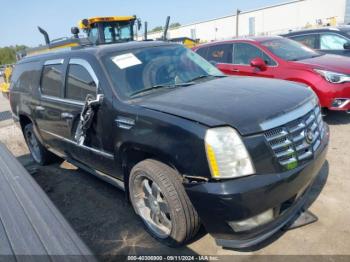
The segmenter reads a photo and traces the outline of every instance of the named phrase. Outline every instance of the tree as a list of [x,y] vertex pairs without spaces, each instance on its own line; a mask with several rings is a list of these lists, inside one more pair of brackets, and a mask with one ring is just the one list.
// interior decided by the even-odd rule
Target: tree
[[8,47],[0,48],[0,65],[8,64],[12,64],[16,62],[16,52],[26,49],[26,46],[22,45],[15,45],[17,46],[12,46]]
[[149,32],[155,32],[164,30],[163,29],[163,27],[162,26],[158,26],[154,28]]
[[169,28],[174,28],[179,27],[182,25],[178,22],[176,22],[171,24],[170,24]]

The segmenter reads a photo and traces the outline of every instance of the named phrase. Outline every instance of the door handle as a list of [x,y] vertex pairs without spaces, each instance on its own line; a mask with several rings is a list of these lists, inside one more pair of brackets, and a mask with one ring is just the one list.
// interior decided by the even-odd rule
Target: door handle
[[74,115],[66,112],[62,113],[61,114],[61,118],[64,119],[73,119],[74,116],[72,116]]
[[232,68],[231,70],[232,72],[236,72],[237,73],[241,71],[238,69]]
[[46,109],[44,107],[40,106],[36,106],[35,109],[37,111],[43,111]]

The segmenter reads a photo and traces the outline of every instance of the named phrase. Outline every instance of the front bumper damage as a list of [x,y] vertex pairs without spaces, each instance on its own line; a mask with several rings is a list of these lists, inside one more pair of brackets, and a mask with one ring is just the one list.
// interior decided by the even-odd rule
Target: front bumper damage
[[[216,239],[216,243],[220,246],[240,250],[254,247],[268,239],[279,231],[291,225],[300,215],[307,208],[306,204],[310,198],[318,179],[323,179],[326,173],[322,172],[328,147],[329,135],[328,129],[325,138],[311,161],[292,170],[280,173],[266,174],[260,174],[227,181],[212,182],[191,184],[185,184],[186,191],[198,213],[207,231]],[[274,217],[272,221],[243,232],[235,232],[229,224],[230,221],[240,221],[251,218],[270,209],[274,209]]]

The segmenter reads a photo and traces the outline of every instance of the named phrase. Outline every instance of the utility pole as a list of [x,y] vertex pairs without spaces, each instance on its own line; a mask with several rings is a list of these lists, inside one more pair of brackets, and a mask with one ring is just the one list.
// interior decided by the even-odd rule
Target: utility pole
[[236,14],[236,37],[240,36],[239,35],[239,16],[241,12],[241,10],[237,9]]

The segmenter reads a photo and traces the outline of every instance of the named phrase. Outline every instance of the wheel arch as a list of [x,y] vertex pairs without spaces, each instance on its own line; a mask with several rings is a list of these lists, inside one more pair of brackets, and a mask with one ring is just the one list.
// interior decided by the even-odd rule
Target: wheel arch
[[131,171],[134,166],[144,160],[151,159],[156,160],[165,164],[177,171],[180,175],[181,173],[178,169],[173,159],[168,155],[153,148],[138,145],[134,145],[128,144],[130,145],[124,145],[120,152],[120,163],[122,168],[124,184],[127,197],[129,196],[129,191],[128,186],[129,176]]
[[19,121],[21,129],[24,130],[24,127],[28,124],[32,123],[33,125],[34,121],[33,122],[32,118],[25,114],[19,114]]

